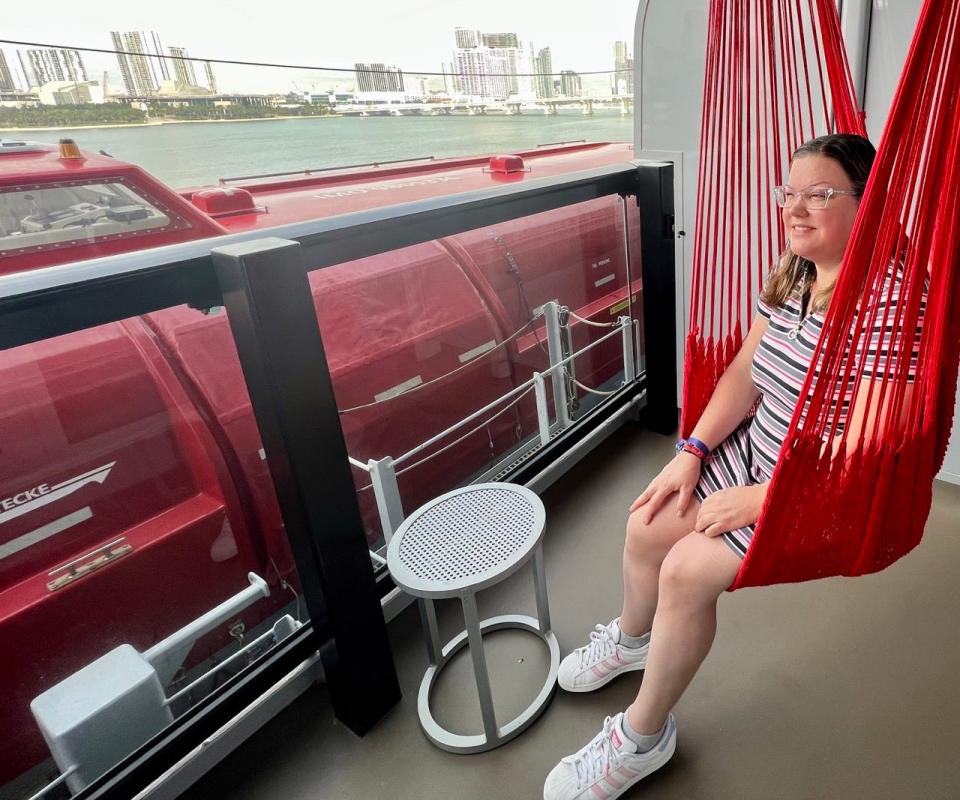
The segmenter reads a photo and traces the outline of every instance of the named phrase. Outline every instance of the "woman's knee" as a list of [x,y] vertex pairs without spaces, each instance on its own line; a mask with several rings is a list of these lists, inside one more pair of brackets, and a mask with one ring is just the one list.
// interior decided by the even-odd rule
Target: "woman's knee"
[[645,511],[639,510],[634,512],[629,516],[626,528],[625,547],[625,559],[651,562],[659,566],[666,555],[676,543],[691,531],[695,520],[698,504],[691,502],[685,514],[680,518],[674,512],[672,503],[660,508],[649,523],[644,522]]
[[700,533],[691,533],[675,544],[664,559],[660,570],[659,591],[661,599],[672,603],[700,605],[714,602],[733,583],[739,564],[739,559],[720,539],[707,537]]
[[641,511],[634,511],[628,518],[625,537],[624,555],[625,559],[636,561],[661,561],[666,552],[665,548],[658,535],[656,522],[649,524],[643,522]]

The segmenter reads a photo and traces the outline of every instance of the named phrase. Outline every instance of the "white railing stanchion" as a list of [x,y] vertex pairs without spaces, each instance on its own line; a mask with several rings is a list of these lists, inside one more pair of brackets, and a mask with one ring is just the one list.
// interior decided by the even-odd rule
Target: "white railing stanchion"
[[539,432],[541,445],[546,446],[550,440],[550,433],[549,412],[547,403],[545,382],[541,373],[534,373],[533,377],[535,392]]
[[633,336],[633,328],[630,318],[626,316],[621,316],[618,321],[622,328],[623,346],[624,383],[628,384],[634,381],[636,377]]
[[398,486],[393,460],[389,455],[381,459],[368,461],[367,467],[371,476],[371,480],[386,543],[389,544],[393,534],[403,522],[405,516]]
[[550,365],[553,369],[551,377],[554,395],[554,402],[557,422],[561,431],[571,426],[571,419],[569,415],[567,383],[563,370],[555,368],[563,362],[565,358],[563,328],[560,321],[560,306],[557,301],[553,300],[543,304],[542,309],[546,325],[547,340]]
[[644,350],[641,346],[641,333],[639,320],[634,319],[632,325],[634,333],[634,340],[638,345],[636,354],[637,374],[641,374],[645,372],[646,367]]

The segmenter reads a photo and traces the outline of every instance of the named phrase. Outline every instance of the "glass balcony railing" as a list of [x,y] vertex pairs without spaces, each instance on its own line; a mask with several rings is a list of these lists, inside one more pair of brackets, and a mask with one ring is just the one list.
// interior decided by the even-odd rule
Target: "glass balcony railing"
[[389,515],[395,520],[442,492],[471,481],[499,476],[574,422],[637,375],[633,327],[642,305],[639,265],[627,257],[640,251],[636,240],[629,249],[626,228],[632,212],[632,235],[636,238],[636,207],[613,195],[437,239],[312,272],[310,280],[348,453],[356,470],[355,481],[369,547],[376,552],[385,543],[385,529],[396,526],[383,518],[383,494],[393,491]]
[[[210,412],[213,405],[197,393],[185,355],[166,346],[161,321],[180,310],[163,310],[0,351],[0,403],[4,409],[3,449],[0,453],[0,645],[11,655],[0,664],[4,701],[1,708],[0,781],[10,797],[24,797],[63,774],[67,789],[76,792],[162,730],[308,620],[308,611],[267,472],[259,456],[248,474],[242,448],[230,446],[231,422]],[[203,328],[212,319],[187,309],[195,327]],[[224,350],[235,349],[228,333]]]
[[4,695],[1,797],[130,797],[318,651],[337,717],[359,734],[370,728],[400,696],[384,625],[396,596],[382,562],[383,545],[404,515],[443,491],[477,480],[535,481],[580,448],[613,416],[645,408],[652,427],[675,424],[675,362],[643,347],[657,326],[673,328],[673,257],[670,165],[636,163],[281,227],[269,238],[243,234],[0,278],[0,387],[6,435],[0,457],[0,647],[18,656],[0,667]]

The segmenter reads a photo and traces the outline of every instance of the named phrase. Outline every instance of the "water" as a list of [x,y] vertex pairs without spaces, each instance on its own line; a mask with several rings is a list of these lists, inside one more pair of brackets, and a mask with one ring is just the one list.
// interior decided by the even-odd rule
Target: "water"
[[533,149],[539,144],[568,140],[633,141],[633,118],[612,110],[597,111],[592,118],[571,110],[554,116],[530,113],[517,116],[341,117],[240,122],[184,123],[141,127],[69,129],[50,131],[19,131],[13,135],[36,141],[55,142],[62,137],[74,137],[83,150],[102,151],[140,166],[170,186],[183,187],[214,183],[220,177],[365,163],[373,161],[426,156],[475,155]]

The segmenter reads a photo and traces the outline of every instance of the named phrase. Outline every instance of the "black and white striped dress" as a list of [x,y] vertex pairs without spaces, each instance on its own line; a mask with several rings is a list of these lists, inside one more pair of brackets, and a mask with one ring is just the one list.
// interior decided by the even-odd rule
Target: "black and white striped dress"
[[[701,501],[711,494],[725,488],[761,483],[771,478],[799,398],[806,375],[822,330],[825,316],[823,312],[811,312],[804,319],[795,338],[791,339],[788,334],[801,322],[801,296],[798,288],[781,307],[773,307],[758,299],[757,311],[768,320],[768,327],[758,346],[752,362],[753,381],[761,396],[754,416],[747,419],[714,450],[703,466],[695,494]],[[882,363],[892,343],[899,346],[901,336],[895,336],[891,325],[884,325],[887,314],[877,314],[877,323],[871,334],[864,369],[865,378],[873,377],[878,355]],[[752,539],[754,529],[753,525],[721,534],[737,555],[744,557]],[[892,306],[899,302],[899,279],[890,294]],[[912,379],[918,353],[915,347],[910,372]],[[920,326],[923,320],[924,301],[921,305]]]

